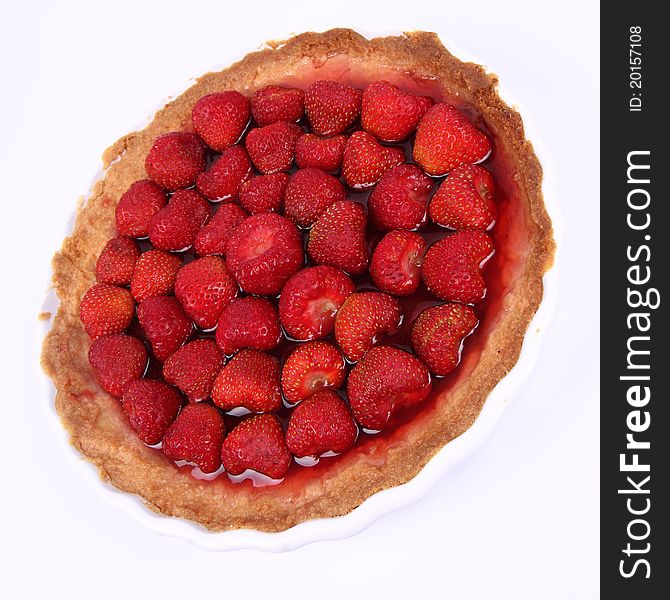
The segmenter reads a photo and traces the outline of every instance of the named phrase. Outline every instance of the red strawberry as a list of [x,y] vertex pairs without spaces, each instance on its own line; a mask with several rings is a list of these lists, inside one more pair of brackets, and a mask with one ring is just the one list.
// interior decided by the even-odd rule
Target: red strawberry
[[442,300],[469,303],[476,303],[484,298],[486,291],[486,283],[480,270],[487,258],[491,256],[494,251],[493,243],[486,233],[476,230],[461,230],[438,241],[429,248],[425,256],[422,271],[423,279],[429,291]]
[[297,346],[287,358],[283,365],[281,379],[282,389],[286,400],[292,404],[296,404],[322,389],[331,387],[337,389],[341,387],[345,378],[345,360],[337,348],[327,342],[315,341]]
[[225,255],[225,249],[227,241],[233,229],[239,225],[249,216],[247,212],[237,204],[232,203],[228,203],[220,206],[204,227],[197,234],[194,243],[194,247],[198,255],[202,256],[216,254]]
[[130,383],[142,377],[147,367],[148,358],[146,348],[140,340],[132,336],[124,334],[110,334],[96,339],[92,344],[89,351],[89,361],[96,372],[102,388],[109,393],[118,397],[122,396]]
[[120,198],[115,210],[116,226],[119,235],[137,238],[147,238],[150,223],[152,216],[167,204],[167,198],[165,192],[150,179],[135,181]]
[[201,140],[194,134],[186,132],[171,132],[160,136],[155,139],[145,161],[145,169],[150,178],[162,188],[171,191],[192,186],[195,182],[198,175],[204,171],[206,164],[205,147]]
[[147,299],[138,306],[137,313],[139,322],[150,344],[157,359],[163,362],[183,345],[191,335],[193,328],[192,322],[187,316],[178,300],[172,296],[156,296]]
[[355,443],[358,433],[358,429],[347,406],[338,394],[330,390],[322,390],[309,397],[293,410],[287,427],[286,438],[287,447],[292,454],[297,457],[311,456],[316,457],[328,452],[341,453],[351,448]]
[[368,85],[362,96],[361,122],[362,128],[379,139],[386,142],[398,142],[405,139],[414,132],[421,118],[429,107],[426,97],[422,99],[401,90],[396,86],[386,81],[377,81]]
[[342,173],[345,183],[354,189],[366,189],[374,185],[388,169],[400,164],[405,160],[404,151],[400,148],[383,146],[371,135],[364,131],[356,131],[349,138],[345,147],[342,164]]
[[249,100],[237,91],[227,91],[223,92],[210,94],[199,99],[194,106],[192,112],[192,120],[195,130],[208,146],[220,152],[224,151],[228,147],[238,142],[247,126],[250,116],[250,105]]
[[385,336],[395,334],[399,329],[403,316],[402,305],[395,297],[379,292],[361,292],[350,295],[337,313],[334,329],[336,341],[349,361],[354,362],[360,361],[368,350]]
[[277,346],[282,336],[277,309],[268,299],[256,297],[246,297],[235,300],[224,308],[219,319],[216,334],[217,343],[224,354],[231,355],[241,348],[251,348],[261,350],[271,350]]
[[360,204],[346,200],[336,202],[326,209],[316,222],[310,233],[307,248],[308,253],[314,262],[318,264],[329,265],[343,270],[351,274],[359,274],[364,272],[368,264],[369,254],[366,238],[367,215]]
[[197,188],[199,192],[212,202],[233,201],[238,200],[240,187],[251,176],[252,166],[246,151],[242,146],[236,145],[228,148],[220,155],[207,171],[200,174],[197,179]]
[[461,229],[470,228],[486,230],[494,224],[496,217],[496,207],[493,200],[494,184],[493,178],[487,170],[477,165],[463,164],[452,171],[438,189],[431,200],[429,207],[429,216],[436,224],[453,229]]
[[322,138],[314,134],[309,133],[301,136],[296,142],[295,155],[295,162],[299,168],[318,168],[327,172],[335,172],[339,170],[341,165],[345,147],[347,140],[347,136],[343,135],[339,135],[327,138]]
[[181,347],[165,361],[163,368],[164,379],[169,383],[176,386],[186,394],[190,401],[200,401],[210,396],[213,383],[223,364],[223,357],[213,339],[205,338],[195,340]]
[[279,316],[287,335],[297,340],[308,340],[326,337],[332,333],[337,312],[346,299],[355,289],[355,285],[344,272],[329,266],[317,266],[304,269],[295,274],[286,282],[279,300]]
[[422,311],[412,325],[411,336],[411,345],[416,354],[429,368],[436,375],[443,376],[454,370],[460,361],[461,350],[464,338],[470,334],[478,324],[478,319],[471,307],[458,303],[450,303],[427,308]]
[[384,236],[373,252],[370,267],[370,274],[376,287],[385,292],[400,296],[406,296],[416,292],[421,279],[421,267],[426,247],[425,241],[419,234],[408,231],[391,231]]
[[254,165],[261,173],[266,174],[288,170],[294,162],[296,140],[304,133],[300,126],[294,123],[278,122],[266,126],[253,129],[248,133],[245,142],[246,148]]
[[375,227],[382,230],[404,229],[409,230],[416,230],[425,223],[428,202],[432,188],[432,180],[413,164],[401,164],[387,171],[370,194],[368,201],[368,208],[370,219]]
[[159,443],[170,425],[176,417],[182,405],[183,398],[176,388],[170,386],[161,381],[146,379],[133,381],[126,390],[123,396],[123,408],[133,429],[145,444],[154,445]]
[[149,232],[150,241],[156,249],[177,252],[187,250],[193,243],[196,235],[210,216],[210,205],[202,196],[193,190],[179,190],[173,194],[171,199],[167,206],[162,209],[152,217]]
[[84,295],[80,304],[80,319],[88,335],[93,339],[112,333],[121,333],[129,327],[135,312],[133,299],[128,289],[106,284],[94,284]]
[[250,469],[273,479],[281,479],[289,468],[291,461],[291,456],[287,449],[283,431],[277,418],[273,415],[255,415],[243,421],[234,428],[224,441],[221,454],[221,460],[228,473],[232,475],[239,475]]
[[212,398],[215,404],[227,412],[240,407],[253,412],[272,412],[281,406],[280,378],[278,361],[273,357],[257,350],[249,349],[242,349],[234,355],[221,371],[214,383],[212,394]]
[[413,153],[414,160],[428,175],[441,176],[446,174],[461,164],[470,164],[482,161],[490,154],[491,146],[488,137],[471,123],[464,114],[451,105],[442,102],[430,107],[420,122],[416,134]]
[[296,122],[304,115],[304,92],[296,88],[286,88],[274,85],[268,85],[256,91],[251,98],[251,111],[256,122],[260,127],[280,121]]
[[347,387],[350,406],[356,421],[363,427],[369,430],[380,430],[385,428],[389,421],[399,410],[419,403],[427,397],[431,389],[430,373],[424,364],[412,354],[393,347],[381,346],[370,350],[367,354],[352,370],[349,376]]
[[207,256],[194,260],[180,269],[175,280],[175,295],[181,303],[186,313],[198,327],[204,330],[209,330],[215,327],[223,309],[235,298],[238,292],[238,286],[228,271],[224,260],[217,256]]
[[303,228],[311,227],[320,215],[335,202],[346,200],[347,195],[344,186],[337,178],[319,169],[313,168],[299,169],[291,176],[287,186],[284,207],[284,215]]
[[140,250],[136,243],[131,239],[126,237],[120,237],[109,240],[99,256],[96,265],[96,278],[98,282],[116,285],[129,285],[132,278],[133,272],[136,262],[140,255]]
[[216,408],[208,404],[187,404],[181,411],[175,420],[168,429],[163,439],[162,450],[165,455],[172,460],[183,460],[194,463],[198,466],[203,473],[212,473],[218,470],[221,465],[221,449],[225,434],[225,424],[222,416]]
[[279,212],[282,206],[284,200],[286,188],[289,180],[289,174],[282,172],[271,173],[271,174],[254,177],[243,184],[240,190],[240,203],[251,215],[267,212]]
[[181,257],[159,250],[149,250],[141,254],[136,264],[131,282],[131,292],[136,301],[140,303],[151,297],[162,295],[169,295],[173,293],[176,276],[182,264]]
[[293,223],[289,220],[274,213],[263,213],[248,218],[231,233],[226,248],[226,258],[228,267],[242,289],[249,294],[270,295],[278,294],[286,280],[304,265],[304,255],[301,235]]
[[347,85],[325,80],[315,82],[306,89],[305,96],[305,107],[308,119],[315,134],[326,136],[340,134],[352,125],[360,113],[362,92]]

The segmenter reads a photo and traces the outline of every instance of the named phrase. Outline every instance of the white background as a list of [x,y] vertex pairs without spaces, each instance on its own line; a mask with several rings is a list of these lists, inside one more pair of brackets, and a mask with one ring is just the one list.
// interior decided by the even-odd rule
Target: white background
[[[347,598],[590,599],[598,595],[598,284],[598,99],[598,2],[590,1],[550,3],[513,1],[300,2],[115,2],[2,2],[0,10],[0,225],[5,256],[2,278],[0,445],[4,486],[0,494],[0,596],[4,598],[173,598],[202,597]],[[421,29],[438,31],[446,45],[487,64],[524,108],[552,159],[562,224],[560,305],[546,334],[535,372],[504,414],[496,430],[482,450],[451,472],[425,501],[386,516],[352,539],[314,544],[282,555],[256,552],[209,553],[181,541],[150,534],[128,515],[103,503],[59,449],[64,434],[44,415],[51,396],[37,363],[44,326],[36,322],[50,275],[49,259],[68,230],[77,197],[87,191],[105,147],[140,124],[169,95],[184,88],[191,77],[230,63],[267,40],[310,29],[322,30],[335,26],[352,27],[367,35]]]

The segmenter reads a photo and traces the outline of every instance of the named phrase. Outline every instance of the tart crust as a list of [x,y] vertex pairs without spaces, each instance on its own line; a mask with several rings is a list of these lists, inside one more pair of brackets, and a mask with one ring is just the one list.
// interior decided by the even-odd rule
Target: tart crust
[[[272,42],[223,71],[203,75],[191,88],[165,106],[145,129],[126,135],[105,151],[103,158],[105,173],[95,184],[88,202],[78,211],[74,229],[53,260],[53,280],[61,305],[43,345],[42,365],[56,387],[56,409],[74,447],[99,469],[100,476],[121,490],[139,495],[150,508],[165,515],[190,519],[213,531],[246,528],[277,532],[309,519],[336,516],[350,512],[375,492],[404,483],[416,475],[437,451],[472,425],[492,388],[509,372],[518,359],[525,331],[541,300],[543,274],[552,264],[554,249],[551,224],[544,206],[541,189],[542,171],[531,145],[525,138],[521,117],[497,95],[497,77],[475,64],[462,62],[449,53],[434,33],[418,32],[369,40],[349,29],[337,29],[322,33],[305,33],[282,42]],[[516,258],[515,275],[505,295],[503,307],[474,364],[464,367],[464,375],[437,402],[429,418],[414,418],[386,444],[370,445],[365,452],[353,452],[316,476],[305,476],[293,484],[259,488],[199,480],[138,440],[115,399],[100,389],[87,357],[90,343],[77,314],[81,297],[94,280],[96,258],[108,239],[115,236],[114,210],[118,199],[134,180],[145,178],[144,158],[157,134],[190,127],[191,106],[204,94],[231,88],[249,95],[263,85],[293,81],[304,72],[339,63],[374,73],[393,73],[431,81],[431,85],[480,114],[513,168],[512,176],[523,211],[528,237],[525,251]]]

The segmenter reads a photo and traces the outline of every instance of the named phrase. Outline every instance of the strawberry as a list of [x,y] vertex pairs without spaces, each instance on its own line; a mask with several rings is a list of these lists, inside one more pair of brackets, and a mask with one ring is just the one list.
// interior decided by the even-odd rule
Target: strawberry
[[386,142],[399,142],[410,136],[415,130],[421,118],[429,107],[432,100],[426,98],[420,99],[416,96],[405,92],[396,86],[386,81],[377,81],[368,85],[362,94],[361,123],[362,128],[379,139]]
[[414,293],[420,284],[421,276],[421,267],[426,247],[425,241],[418,233],[404,231],[392,231],[386,234],[376,247],[372,255],[370,266],[370,274],[376,287],[382,291],[400,296],[406,296]]
[[221,153],[228,147],[238,142],[247,126],[250,116],[250,104],[248,99],[237,91],[227,91],[207,95],[199,99],[195,104],[192,111],[192,121],[195,130],[208,146]]
[[255,121],[260,126],[269,125],[279,121],[295,122],[301,119],[304,114],[304,92],[296,88],[287,88],[274,85],[268,85],[256,91],[251,98],[251,111]]
[[145,300],[138,306],[137,313],[139,322],[152,349],[154,354],[159,361],[163,362],[183,345],[191,335],[193,328],[192,323],[184,311],[179,301],[174,296],[155,296]]
[[144,344],[138,339],[132,336],[124,334],[109,334],[94,340],[89,350],[89,362],[96,372],[102,388],[109,393],[118,397],[122,396],[130,383],[142,377],[147,367],[148,357]]
[[355,290],[355,285],[345,273],[333,267],[327,266],[316,266],[303,269],[291,277],[284,286],[279,301],[279,315],[286,334],[296,340],[310,340],[326,337],[332,333],[336,313],[349,295]]
[[181,257],[159,250],[148,250],[140,255],[135,267],[130,287],[132,295],[136,301],[140,303],[151,297],[162,295],[169,295],[173,293],[176,276],[182,264]]
[[140,250],[136,243],[131,239],[126,237],[120,237],[109,240],[99,256],[96,265],[96,278],[98,282],[116,285],[129,285],[131,280],[136,262],[140,255]]
[[248,133],[245,142],[246,148],[254,165],[261,173],[266,174],[288,170],[294,162],[296,140],[304,133],[300,126],[294,123],[278,122],[266,126],[253,129]]
[[161,135],[155,139],[145,161],[145,169],[150,178],[161,187],[169,191],[192,186],[195,182],[198,175],[205,170],[206,162],[206,150],[204,144],[195,134],[186,132],[172,132]]
[[441,226],[453,229],[462,229],[469,228],[486,230],[491,228],[496,218],[496,207],[493,200],[494,184],[493,178],[487,170],[477,165],[462,164],[452,171],[438,189],[431,200],[429,207],[429,215],[432,221]]
[[344,186],[337,178],[319,169],[313,168],[299,169],[290,178],[286,191],[284,206],[284,214],[299,226],[305,228],[311,227],[324,210],[336,202],[346,200],[347,195]]
[[345,301],[336,316],[334,329],[336,341],[349,361],[354,362],[360,361],[368,350],[385,336],[395,334],[398,330],[402,321],[403,313],[401,303],[394,297],[381,292],[361,292],[350,295]]
[[248,218],[232,232],[226,246],[226,259],[228,267],[242,289],[249,294],[274,295],[278,294],[286,280],[303,266],[304,255],[301,235],[293,223],[289,220],[274,213],[263,213]]
[[345,147],[342,164],[342,173],[345,183],[353,189],[366,189],[374,185],[388,169],[404,162],[405,158],[402,148],[383,146],[371,135],[364,131],[356,131],[350,136]]
[[135,431],[142,442],[149,445],[154,445],[159,443],[170,425],[175,419],[182,405],[183,398],[177,389],[157,380],[143,379],[132,382],[126,390],[123,396],[123,409],[127,416],[131,426]]
[[277,172],[266,175],[262,175],[252,178],[242,185],[240,192],[240,203],[251,215],[267,212],[279,212],[283,204],[286,189],[289,179],[289,174],[282,172]]
[[314,83],[308,87],[305,93],[305,110],[313,132],[319,135],[326,136],[340,134],[353,124],[360,113],[362,92],[347,85],[331,81],[322,80]]
[[175,280],[175,295],[182,305],[186,313],[198,327],[204,330],[209,330],[215,327],[223,309],[235,298],[238,292],[237,284],[228,271],[224,260],[217,256],[207,256],[192,261],[180,269]]
[[144,238],[148,237],[149,224],[153,215],[167,204],[167,198],[165,192],[150,179],[144,179],[133,183],[121,197],[115,209],[116,227],[119,235],[137,238]]
[[230,433],[224,441],[221,453],[221,459],[226,471],[232,475],[239,475],[250,469],[273,479],[281,479],[289,468],[291,461],[291,456],[287,449],[283,431],[277,418],[273,415],[255,415],[239,423]]
[[270,412],[279,408],[282,404],[280,388],[280,378],[278,361],[273,357],[260,351],[252,349],[242,349],[234,355],[217,376],[212,391],[212,401],[226,412],[240,407],[253,412]]
[[358,429],[347,406],[337,393],[330,390],[322,390],[309,397],[293,410],[287,427],[286,438],[287,447],[292,454],[297,457],[311,456],[316,457],[328,452],[341,453],[351,448],[355,443],[358,433]]
[[329,172],[335,172],[339,170],[342,162],[343,155],[347,140],[347,136],[343,135],[337,135],[333,137],[323,138],[311,133],[307,133],[298,138],[295,149],[295,162],[299,168],[317,168]]
[[237,204],[232,203],[228,203],[220,206],[214,214],[206,224],[196,235],[194,243],[194,247],[198,255],[202,256],[216,254],[225,255],[225,250],[226,244],[232,230],[240,224],[249,216],[247,212]]
[[187,250],[193,243],[196,235],[210,216],[210,206],[206,200],[194,190],[178,190],[172,196],[167,206],[156,213],[152,218],[149,229],[149,237],[151,242],[156,249],[177,252]]
[[470,122],[465,115],[451,105],[443,103],[439,103],[430,107],[419,123],[416,134],[413,152],[414,161],[429,175],[441,176],[446,174],[461,164],[470,164],[482,161],[488,156],[491,150],[491,145],[487,136]]
[[481,273],[482,264],[494,253],[494,246],[488,235],[478,230],[461,230],[434,243],[428,250],[425,256],[422,271],[423,280],[429,291],[442,300],[451,301],[458,301],[469,304],[478,302],[484,298],[486,291],[486,283]]
[[93,339],[112,333],[121,333],[129,327],[135,312],[133,298],[127,289],[107,284],[100,284],[92,285],[84,295],[80,304],[80,319],[88,335]]
[[435,375],[443,376],[454,370],[460,361],[461,350],[464,338],[471,334],[479,322],[471,307],[458,303],[449,303],[427,308],[421,312],[412,325],[411,336],[411,344],[414,351]]
[[350,406],[355,419],[363,427],[372,431],[384,429],[392,417],[400,410],[423,401],[430,394],[431,384],[430,373],[424,364],[412,354],[393,347],[382,346],[371,349],[367,354],[352,370],[348,378],[347,390]]
[[368,209],[371,222],[377,229],[384,230],[402,229],[409,230],[416,230],[425,223],[428,202],[432,188],[432,180],[413,164],[402,164],[388,170],[381,178],[370,194],[368,201]]
[[282,390],[287,401],[292,404],[297,404],[325,387],[339,389],[345,381],[345,360],[337,348],[327,342],[315,341],[297,346],[286,359],[282,369],[281,380]]
[[277,346],[282,336],[277,309],[268,299],[256,297],[246,297],[235,300],[223,309],[218,324],[216,334],[216,340],[222,352],[227,355],[231,355],[241,348],[251,348],[261,350],[271,350]]
[[188,396],[189,400],[194,402],[202,400],[210,396],[213,383],[223,364],[223,357],[214,340],[209,338],[194,340],[181,347],[166,360],[163,367],[163,377],[169,383],[176,386]]
[[233,201],[238,200],[240,187],[251,176],[252,166],[246,151],[242,146],[236,145],[225,149],[208,170],[198,175],[196,185],[199,192],[212,202]]
[[203,473],[212,473],[218,470],[221,465],[221,449],[225,434],[225,424],[222,416],[216,408],[208,404],[188,404],[184,407],[165,433],[162,445],[162,452],[172,460],[184,460],[196,464]]
[[310,233],[307,248],[308,254],[316,264],[329,265],[343,270],[351,274],[359,274],[364,272],[368,264],[369,254],[366,237],[367,216],[363,207],[359,204],[348,200],[336,202],[327,208],[315,223]]

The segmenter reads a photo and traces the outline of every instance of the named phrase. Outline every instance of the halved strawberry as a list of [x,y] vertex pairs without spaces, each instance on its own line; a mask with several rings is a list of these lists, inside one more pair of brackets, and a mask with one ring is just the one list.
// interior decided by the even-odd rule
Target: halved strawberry
[[286,191],[284,205],[284,214],[300,227],[309,228],[326,209],[336,202],[346,200],[346,191],[341,182],[335,177],[319,169],[313,168],[307,168],[296,171],[290,178]]
[[253,164],[261,173],[266,174],[288,170],[294,162],[296,140],[303,134],[302,128],[294,123],[278,122],[266,126],[252,129],[246,136],[245,145]]
[[277,309],[268,299],[256,297],[245,297],[233,301],[223,309],[219,319],[216,334],[217,343],[224,354],[231,355],[241,348],[251,348],[259,350],[271,350],[277,346],[282,336]]
[[333,267],[323,265],[305,268],[294,275],[286,282],[279,300],[279,313],[281,322],[288,336],[298,340],[311,340],[325,337],[331,334],[334,326],[335,315],[346,299],[355,289],[355,285],[345,273]]
[[386,346],[382,346],[371,349],[366,355],[352,370],[349,376],[347,387],[350,406],[355,419],[363,427],[369,430],[380,430],[385,428],[390,420],[399,410],[419,403],[427,397],[431,389],[431,379],[427,367],[413,355],[397,348]]
[[150,344],[157,359],[163,362],[183,345],[191,335],[193,328],[192,322],[185,313],[181,304],[174,296],[157,296],[146,299],[138,306],[137,313],[140,325],[144,331],[147,340]]
[[129,327],[135,312],[135,306],[131,294],[127,289],[111,285],[99,283],[89,288],[82,298],[80,305],[80,319],[88,335],[93,339],[112,333],[121,333]]
[[424,239],[418,233],[407,231],[391,231],[384,236],[373,252],[370,267],[370,274],[376,287],[382,291],[400,296],[406,296],[416,292],[421,280],[421,268],[426,247]]
[[192,112],[192,120],[195,130],[208,146],[220,152],[238,142],[247,126],[250,116],[250,104],[248,99],[237,91],[226,91],[207,95],[199,99],[194,106]]
[[237,204],[231,203],[219,205],[218,209],[202,229],[197,233],[194,243],[194,248],[199,256],[203,256],[216,254],[221,255],[225,255],[225,249],[227,241],[233,229],[240,224],[249,216],[247,212]]
[[180,269],[175,280],[175,294],[187,314],[200,329],[209,330],[215,327],[223,309],[235,298],[238,292],[238,287],[235,281],[228,271],[224,260],[217,256],[208,256],[194,260]]
[[422,276],[428,290],[440,299],[448,301],[458,301],[469,304],[481,301],[486,294],[486,283],[481,271],[483,264],[495,252],[491,238],[486,233],[476,230],[461,230],[434,243],[426,253],[422,269]]
[[282,370],[281,381],[283,393],[287,401],[292,404],[300,402],[324,388],[340,388],[344,382],[345,376],[345,361],[339,350],[328,342],[315,341],[297,346],[285,360]]
[[114,285],[128,285],[131,281],[136,262],[140,255],[140,250],[136,243],[131,239],[126,237],[120,237],[109,240],[99,256],[96,265],[96,278],[98,282]]
[[223,443],[221,454],[221,460],[227,472],[233,475],[239,475],[249,469],[278,480],[284,476],[291,463],[291,456],[286,447],[284,434],[278,419],[273,415],[256,415],[242,421],[232,430]]
[[360,361],[368,350],[385,336],[392,335],[398,331],[403,315],[402,304],[395,298],[386,293],[378,292],[360,292],[351,295],[346,299],[336,316],[334,329],[336,341],[349,361],[354,362]]
[[157,444],[161,441],[170,425],[176,417],[183,403],[183,397],[176,388],[170,386],[159,380],[142,379],[131,382],[123,396],[123,409],[140,440],[149,445]]
[[342,173],[345,184],[354,189],[366,189],[372,187],[382,176],[387,170],[404,162],[405,158],[402,148],[386,146],[381,145],[373,136],[364,131],[356,131],[350,136],[345,147],[342,164]]
[[223,357],[214,340],[209,338],[205,338],[192,341],[181,347],[165,361],[163,368],[164,379],[184,392],[192,402],[203,400],[210,396],[213,383],[223,364]]
[[358,429],[347,406],[337,393],[331,390],[322,390],[309,397],[293,410],[287,427],[286,438],[287,447],[292,454],[297,457],[304,457],[308,456],[317,457],[328,452],[341,453],[351,448],[355,442],[358,434]]
[[199,194],[193,190],[177,190],[172,196],[167,206],[156,213],[152,218],[149,230],[149,238],[154,247],[160,250],[177,252],[186,250],[192,245],[198,232],[204,225],[210,215],[210,204]]
[[183,460],[194,463],[198,466],[203,473],[214,473],[221,465],[221,449],[225,434],[225,424],[222,416],[216,408],[206,403],[187,404],[167,430],[163,439],[162,452],[172,460]]
[[207,171],[200,174],[197,178],[197,188],[200,193],[212,202],[233,201],[238,200],[241,185],[248,180],[252,172],[251,162],[245,149],[240,145],[235,145],[224,150]]
[[464,338],[471,334],[479,322],[471,307],[458,303],[449,303],[441,305],[430,307],[422,311],[412,325],[411,336],[411,345],[416,354],[429,368],[434,374],[443,376],[454,370],[459,363],[461,350]]
[[260,127],[280,121],[296,122],[304,115],[304,93],[301,89],[283,87],[275,85],[268,85],[256,91],[251,98],[251,111],[256,122]]
[[167,198],[165,192],[155,183],[149,179],[135,181],[120,198],[115,210],[116,226],[119,235],[135,238],[147,238],[150,223],[152,216],[167,204]]
[[283,204],[286,190],[289,180],[289,174],[282,172],[277,172],[266,175],[262,175],[252,178],[243,184],[240,190],[240,203],[249,213],[253,215],[266,212],[279,212]]
[[148,357],[144,344],[138,339],[132,336],[124,334],[109,334],[95,340],[89,350],[89,362],[96,372],[102,388],[109,393],[118,397],[122,396],[130,383],[142,377],[147,367]]
[[212,398],[215,404],[224,410],[229,411],[241,407],[253,412],[272,412],[281,406],[280,378],[279,365],[277,359],[261,351],[250,349],[242,349],[234,355],[221,371],[214,383]]
[[323,138],[311,133],[307,133],[298,138],[295,149],[295,159],[296,165],[300,168],[317,168],[329,172],[337,172],[340,168],[347,140],[347,136],[343,135],[338,135],[331,137]]
[[145,160],[145,169],[150,178],[162,188],[171,191],[192,186],[195,182],[198,175],[204,171],[206,163],[206,153],[204,144],[195,134],[186,132],[170,132],[156,138]]
[[360,113],[362,91],[334,81],[323,80],[314,83],[308,87],[305,93],[305,108],[308,119],[314,133],[324,136],[340,134],[353,124]]
[[182,264],[182,260],[179,256],[158,250],[153,249],[142,253],[136,264],[131,282],[131,294],[139,304],[149,298],[162,295],[169,295],[173,293],[176,276]]

